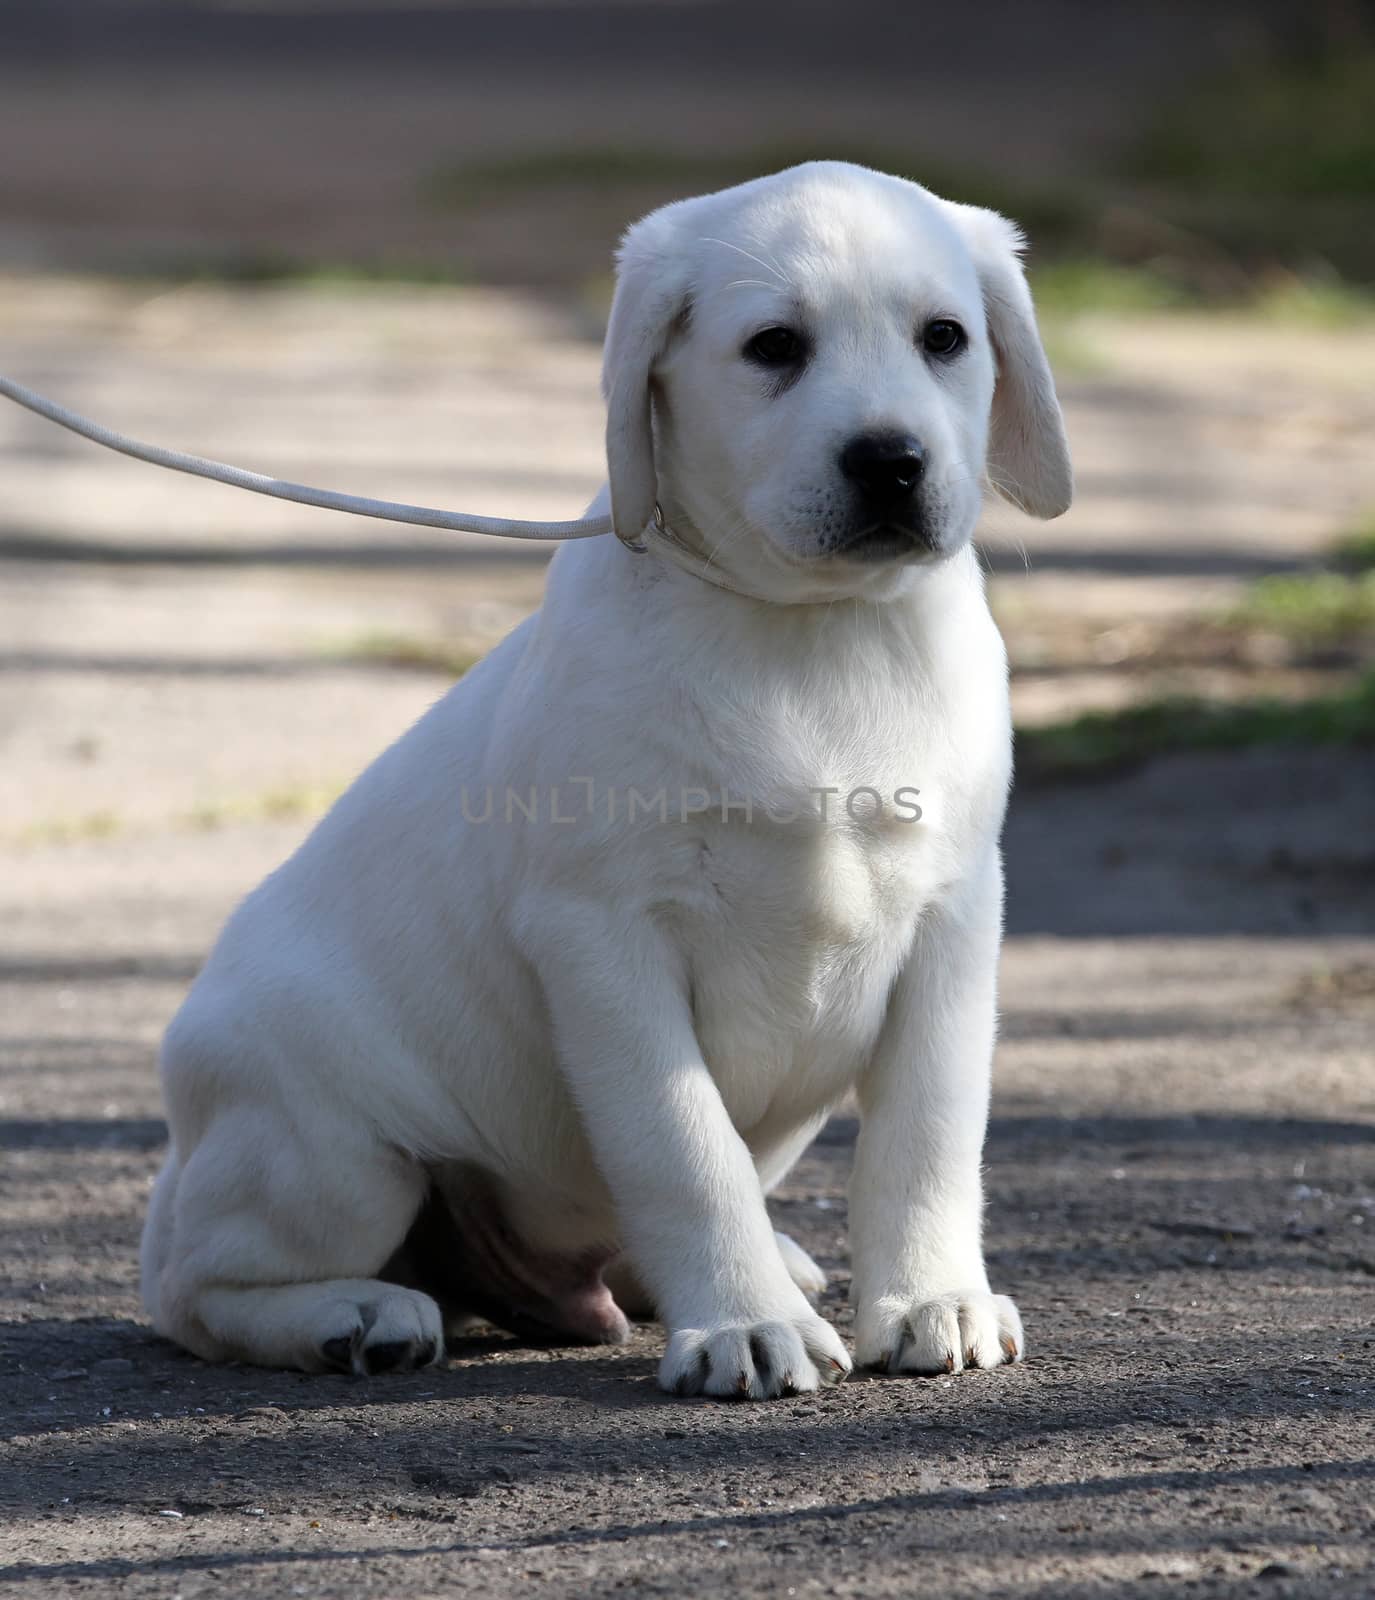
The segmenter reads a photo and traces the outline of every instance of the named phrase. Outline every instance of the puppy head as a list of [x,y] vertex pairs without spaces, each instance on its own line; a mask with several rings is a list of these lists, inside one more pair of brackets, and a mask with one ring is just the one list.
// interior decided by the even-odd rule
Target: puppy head
[[911,567],[948,557],[969,542],[987,481],[1022,509],[1048,519],[1068,508],[1073,484],[1062,419],[1019,259],[1020,233],[998,214],[941,200],[918,185],[842,163],[812,163],[729,190],[665,207],[634,226],[624,238],[605,354],[608,460],[613,518],[620,537],[635,540],[661,505],[669,528],[725,576],[778,600],[889,592]]

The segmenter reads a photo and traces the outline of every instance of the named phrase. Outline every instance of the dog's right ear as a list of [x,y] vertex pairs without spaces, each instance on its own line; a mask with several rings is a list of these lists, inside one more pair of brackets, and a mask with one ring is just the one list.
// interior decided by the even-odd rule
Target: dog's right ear
[[672,326],[688,312],[686,270],[672,227],[661,210],[634,225],[624,236],[617,258],[617,282],[604,348],[603,389],[607,404],[606,448],[613,526],[621,541],[634,546],[653,517],[658,496],[654,452],[651,382],[654,364],[666,347]]

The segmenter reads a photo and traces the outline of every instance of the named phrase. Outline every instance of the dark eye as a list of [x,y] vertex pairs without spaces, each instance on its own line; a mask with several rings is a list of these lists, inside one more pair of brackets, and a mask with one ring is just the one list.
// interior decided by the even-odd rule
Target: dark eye
[[959,353],[968,342],[966,332],[959,323],[949,319],[936,319],[926,323],[921,335],[922,346],[926,353],[939,357],[950,357]]
[[795,330],[782,326],[774,326],[763,330],[748,341],[743,352],[746,359],[764,367],[778,367],[794,364],[802,359],[805,353],[805,346],[802,337]]

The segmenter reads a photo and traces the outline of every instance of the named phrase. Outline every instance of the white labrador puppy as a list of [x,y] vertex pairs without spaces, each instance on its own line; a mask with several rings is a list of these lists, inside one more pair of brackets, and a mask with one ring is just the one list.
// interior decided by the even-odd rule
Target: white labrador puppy
[[863,1113],[850,1203],[857,1360],[898,1374],[994,1367],[1021,1354],[1017,1309],[990,1289],[981,1252],[981,1155],[988,1103],[1001,913],[999,836],[1011,764],[1006,662],[970,543],[986,480],[1042,518],[1068,506],[1072,480],[1061,419],[1010,222],[850,164],[816,163],[655,212],[627,233],[605,355],[610,503],[619,535],[562,547],[551,565],[545,603],[358,780],[296,854],[237,909],[167,1035],[162,1061],[172,1142],[144,1234],[143,1293],[156,1327],[202,1356],[312,1369],[403,1370],[438,1359],[446,1330],[474,1317],[549,1338],[619,1341],[628,1309],[654,1308],[670,1332],[660,1382],[676,1393],[770,1397],[839,1380],[851,1357],[807,1298],[824,1280],[802,1250],[773,1232],[764,1202],[840,1098],[855,1090]]

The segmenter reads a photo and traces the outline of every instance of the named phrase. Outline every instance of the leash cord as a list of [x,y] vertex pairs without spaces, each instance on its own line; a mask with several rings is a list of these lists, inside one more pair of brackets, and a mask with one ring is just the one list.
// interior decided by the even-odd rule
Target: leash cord
[[549,523],[489,517],[361,497],[290,482],[205,458],[142,443],[77,414],[0,374],[0,395],[30,411],[101,446],[151,464],[283,500],[395,522],[484,535],[533,540],[564,540],[602,535],[613,531],[610,515]]

